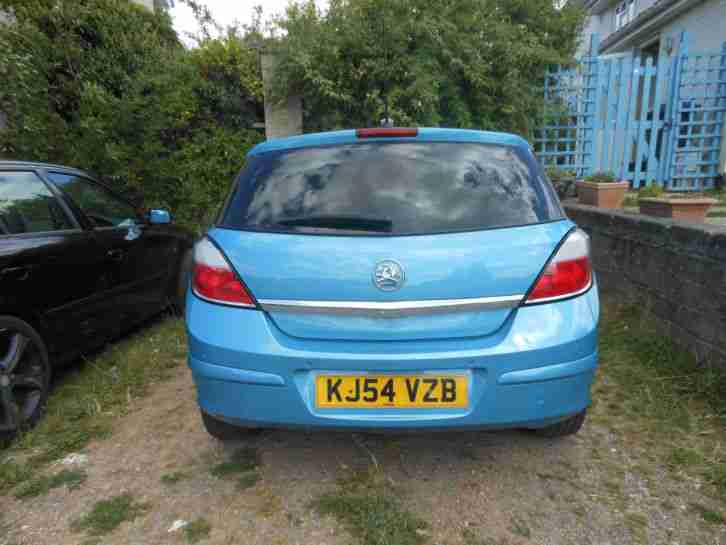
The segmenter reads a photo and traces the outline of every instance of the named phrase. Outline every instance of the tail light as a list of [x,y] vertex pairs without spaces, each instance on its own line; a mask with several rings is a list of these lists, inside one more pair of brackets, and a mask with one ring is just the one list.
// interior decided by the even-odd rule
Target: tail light
[[584,231],[577,229],[568,235],[537,280],[527,299],[525,304],[560,300],[583,293],[589,289],[592,283],[592,268],[590,258],[590,248],[589,237]]
[[237,306],[254,308],[256,305],[250,293],[239,279],[236,274],[218,248],[205,237],[194,246],[194,263],[192,284],[193,292],[199,297],[211,302]]

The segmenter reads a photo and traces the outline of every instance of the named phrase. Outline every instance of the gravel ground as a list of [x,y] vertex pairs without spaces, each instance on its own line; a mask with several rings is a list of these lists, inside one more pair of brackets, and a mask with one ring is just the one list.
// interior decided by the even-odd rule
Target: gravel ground
[[[190,372],[181,365],[170,380],[156,386],[153,394],[137,402],[130,413],[120,419],[112,437],[91,443],[73,462],[87,471],[87,481],[74,491],[60,486],[37,498],[22,500],[0,495],[6,535],[0,534],[1,544],[53,545],[112,544],[153,545],[194,542],[214,544],[265,545],[284,544],[341,545],[359,542],[336,518],[319,515],[312,502],[322,494],[338,491],[342,481],[375,471],[384,486],[393,490],[404,508],[429,524],[416,534],[422,544],[502,545],[506,544],[609,545],[645,544],[714,545],[726,542],[726,525],[706,520],[692,506],[715,504],[700,481],[661,467],[648,446],[626,441],[616,431],[620,422],[599,405],[579,435],[561,440],[544,440],[526,432],[464,433],[383,436],[272,431],[238,443],[222,444],[207,436],[199,419]],[[126,493],[145,506],[143,513],[100,538],[72,529],[73,521],[90,511],[96,502]],[[242,489],[236,476],[212,469],[242,447],[255,448],[260,457],[259,480]],[[202,518],[207,525],[199,535],[184,530],[184,523]],[[47,470],[58,471],[60,463]]]

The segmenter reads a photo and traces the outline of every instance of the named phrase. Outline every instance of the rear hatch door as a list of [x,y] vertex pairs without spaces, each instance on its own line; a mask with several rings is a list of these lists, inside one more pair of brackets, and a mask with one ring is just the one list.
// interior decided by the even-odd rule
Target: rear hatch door
[[278,328],[291,336],[309,339],[392,341],[489,336],[502,327],[572,225],[564,216],[550,186],[540,176],[529,151],[522,147],[465,142],[434,142],[414,138],[391,141],[378,140],[269,152],[252,157],[226,207],[218,226],[209,233]]

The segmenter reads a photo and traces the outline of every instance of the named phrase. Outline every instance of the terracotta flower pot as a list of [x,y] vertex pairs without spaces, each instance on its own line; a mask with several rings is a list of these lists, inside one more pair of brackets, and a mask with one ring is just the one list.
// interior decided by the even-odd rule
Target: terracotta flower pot
[[709,209],[718,202],[716,199],[706,198],[641,198],[639,201],[640,213],[652,216],[659,217],[677,219],[701,223],[705,222],[706,215]]
[[604,208],[621,208],[624,200],[625,194],[630,185],[627,181],[604,183],[590,182],[581,180],[577,182],[577,188],[579,203]]

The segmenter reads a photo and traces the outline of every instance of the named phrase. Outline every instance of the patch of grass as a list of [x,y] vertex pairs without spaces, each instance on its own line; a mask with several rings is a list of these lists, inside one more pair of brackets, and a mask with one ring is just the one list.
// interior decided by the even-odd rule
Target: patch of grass
[[366,472],[359,472],[339,481],[339,491],[322,495],[312,505],[320,514],[332,516],[345,525],[348,531],[360,541],[361,545],[418,545],[423,541],[421,533],[425,531],[428,524],[406,509],[392,487],[383,482],[379,472],[371,470]]
[[15,491],[15,498],[20,499],[26,499],[35,497],[46,494],[52,489],[64,486],[71,490],[77,489],[87,480],[87,475],[85,471],[76,469],[64,469],[53,475],[39,477],[30,481],[27,481]]
[[516,535],[526,538],[531,538],[531,530],[524,521],[518,518],[514,517],[511,522],[511,532]]
[[322,515],[331,515],[345,524],[351,534],[359,538],[363,545],[417,545],[422,540],[416,531],[426,528],[426,523],[404,509],[398,499],[391,495],[382,492],[368,495],[359,495],[342,492],[324,495],[317,500],[315,506]]
[[163,474],[160,479],[161,483],[167,485],[172,485],[189,478],[189,474],[185,472],[181,471],[174,471],[174,472]]
[[708,218],[717,218],[726,217],[726,211],[720,210],[716,210],[709,212],[707,215]]
[[237,488],[240,490],[244,490],[252,487],[256,485],[261,479],[259,472],[255,471],[251,471],[241,475],[237,480]]
[[630,512],[625,515],[625,519],[626,523],[629,527],[634,529],[639,528],[646,528],[648,524],[647,518],[644,514]]
[[462,532],[462,538],[464,545],[507,545],[503,542],[496,542],[493,540],[483,538],[476,532],[470,528],[464,528]]
[[685,447],[676,447],[671,452],[668,458],[668,463],[672,466],[694,466],[702,464],[704,461],[703,455],[699,452],[693,449]]
[[612,300],[604,299],[600,343],[601,369],[593,396],[597,401],[593,409],[594,418],[600,419],[612,413],[612,407],[619,409],[613,433],[617,432],[619,440],[632,444],[650,444],[649,455],[654,462],[663,463],[670,469],[703,476],[714,485],[722,498],[726,499],[726,456],[718,446],[726,440],[726,377],[723,372],[713,367],[697,365],[691,354],[675,345],[671,339],[656,332],[647,316],[642,314],[642,305],[616,303]]
[[218,477],[223,477],[245,473],[255,470],[260,465],[261,461],[259,451],[255,448],[247,447],[235,451],[227,461],[219,463],[212,467],[210,471],[213,476]]
[[703,520],[712,524],[726,524],[726,516],[719,511],[711,510],[700,504],[695,503],[691,503],[690,506],[691,510],[697,513],[701,516]]
[[11,460],[7,460],[0,463],[0,490],[4,490],[11,489],[27,480],[32,478],[33,473],[32,468],[24,464],[19,464]]
[[184,528],[184,532],[187,542],[191,544],[197,543],[200,541],[209,537],[211,530],[211,524],[205,519],[200,517],[191,522]]
[[130,494],[124,494],[105,500],[98,501],[90,512],[71,523],[71,529],[76,532],[84,531],[91,535],[96,536],[106,535],[120,526],[123,522],[131,521],[147,512],[149,507],[147,504],[136,502]]
[[[182,362],[185,351],[184,321],[176,319],[168,319],[132,335],[91,358],[73,371],[69,371],[51,393],[45,415],[38,426],[19,437],[10,447],[9,453],[33,450],[33,454],[27,461],[30,469],[36,468],[83,448],[92,440],[106,437],[111,433],[115,419],[127,413],[133,400],[146,394],[150,385],[168,377],[170,369]],[[0,483],[7,482],[6,470],[0,470]]]

